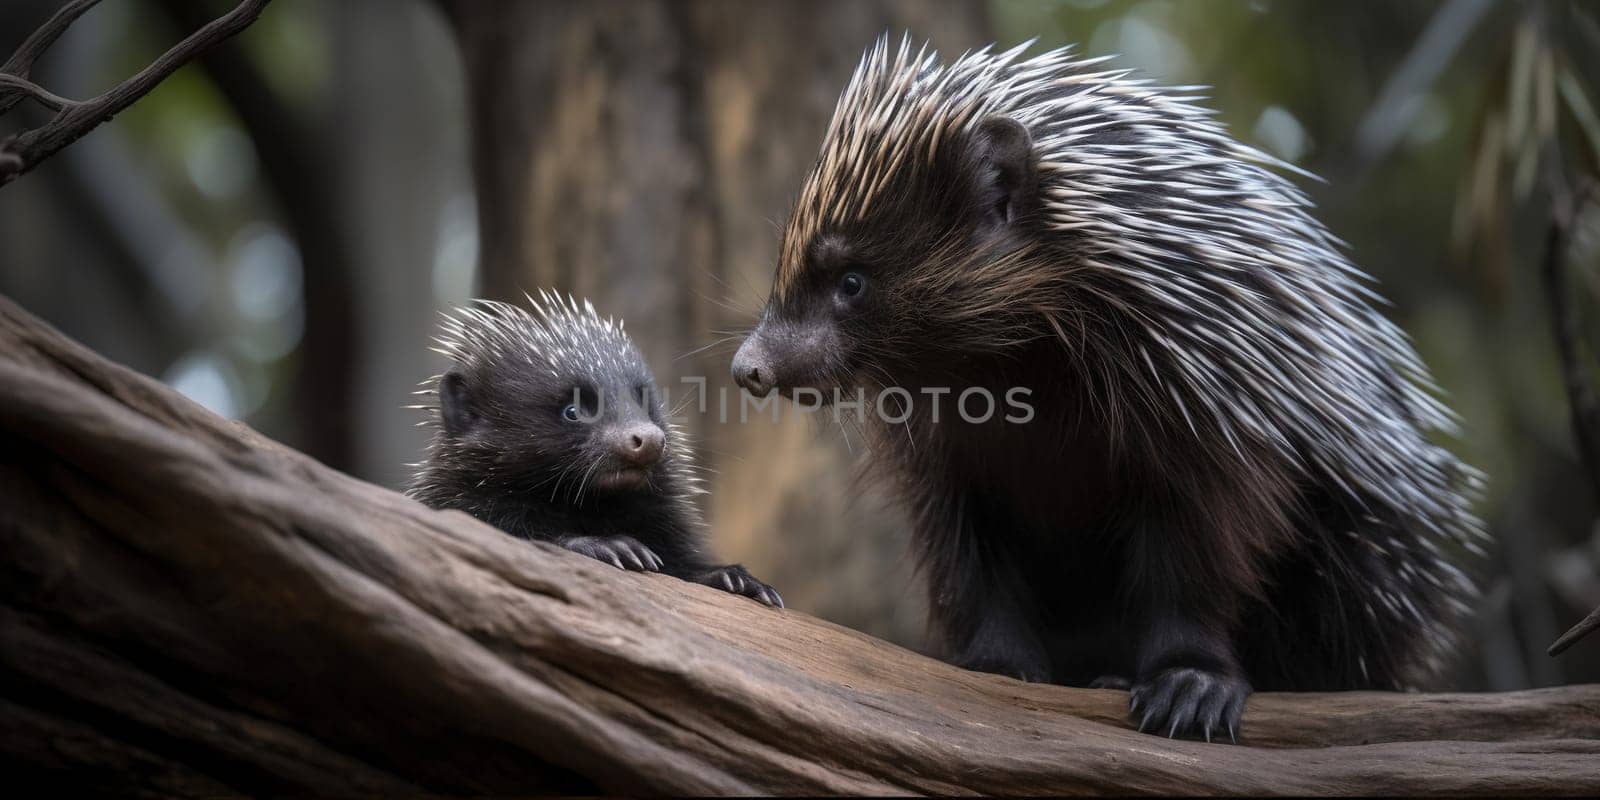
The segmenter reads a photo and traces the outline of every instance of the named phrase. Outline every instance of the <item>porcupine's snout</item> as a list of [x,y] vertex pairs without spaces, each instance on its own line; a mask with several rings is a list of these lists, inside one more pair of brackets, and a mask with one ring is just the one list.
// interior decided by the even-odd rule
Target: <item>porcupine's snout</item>
[[664,433],[660,427],[652,423],[645,422],[629,426],[614,433],[613,449],[618,458],[632,467],[645,468],[654,465],[659,459],[663,451],[665,439]]
[[665,447],[665,434],[661,427],[648,420],[623,421],[604,433],[603,445],[605,449],[591,484],[597,491],[627,491],[645,488],[662,457]]
[[732,371],[735,382],[755,397],[765,397],[776,387],[774,365],[762,340],[762,328],[757,328],[746,339],[735,354],[732,364]]
[[805,318],[798,320],[770,318],[757,325],[734,356],[732,371],[736,382],[756,397],[765,397],[775,389],[786,395],[797,387],[820,388],[830,373],[828,367],[835,361],[838,348],[838,334],[830,320],[818,318]]

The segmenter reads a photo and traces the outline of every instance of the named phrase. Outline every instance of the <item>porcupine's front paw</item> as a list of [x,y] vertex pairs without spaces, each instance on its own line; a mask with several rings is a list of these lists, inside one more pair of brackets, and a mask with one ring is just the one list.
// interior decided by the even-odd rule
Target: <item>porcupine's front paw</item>
[[572,551],[625,570],[651,572],[660,571],[663,562],[651,549],[637,540],[626,536],[603,537],[585,536],[562,541],[562,546]]
[[711,569],[696,578],[695,582],[732,593],[749,597],[770,606],[783,608],[784,604],[781,597],[777,591],[763,582],[755,578],[741,565],[732,564]]
[[1175,737],[1180,734],[1203,737],[1210,742],[1214,733],[1220,735],[1224,730],[1235,743],[1244,704],[1253,688],[1241,677],[1189,667],[1175,667],[1163,670],[1140,680],[1130,692],[1130,709],[1139,722],[1139,730]]

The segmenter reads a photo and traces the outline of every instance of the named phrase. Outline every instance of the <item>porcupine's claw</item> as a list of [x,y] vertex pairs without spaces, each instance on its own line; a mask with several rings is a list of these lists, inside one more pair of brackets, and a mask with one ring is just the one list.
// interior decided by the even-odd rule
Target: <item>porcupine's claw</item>
[[741,565],[733,564],[712,569],[696,578],[695,582],[731,593],[749,597],[767,605],[779,608],[784,608],[783,600],[776,590],[754,577]]
[[1234,741],[1245,700],[1251,692],[1249,684],[1240,677],[1194,668],[1181,667],[1164,670],[1140,682],[1130,693],[1130,710],[1139,720],[1139,731],[1165,734],[1170,738],[1180,736],[1200,736],[1212,742],[1212,734],[1226,728]]
[[561,541],[562,547],[624,570],[648,572],[660,571],[662,560],[648,547],[637,540],[626,536],[604,537],[584,536]]

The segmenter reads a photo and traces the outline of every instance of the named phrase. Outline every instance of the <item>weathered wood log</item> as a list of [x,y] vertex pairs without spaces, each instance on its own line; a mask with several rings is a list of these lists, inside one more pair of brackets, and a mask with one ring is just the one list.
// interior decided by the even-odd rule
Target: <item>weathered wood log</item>
[[1247,706],[1240,746],[1161,739],[1128,729],[1125,693],[1028,684],[960,670],[814,618],[655,575],[630,574],[553,548],[516,541],[459,513],[437,513],[392,492],[347,477],[199,408],[159,384],[98,358],[0,297],[0,536],[6,555],[0,582],[0,760],[8,775],[155,793],[308,792],[335,794],[408,791],[686,793],[1600,793],[1600,685],[1491,695],[1350,694],[1258,695]]

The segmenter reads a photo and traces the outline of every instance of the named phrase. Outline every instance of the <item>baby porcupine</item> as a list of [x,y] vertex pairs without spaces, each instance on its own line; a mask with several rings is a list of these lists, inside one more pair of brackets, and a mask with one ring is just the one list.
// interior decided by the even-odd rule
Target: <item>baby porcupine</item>
[[407,494],[432,507],[458,509],[518,537],[549,542],[627,570],[658,571],[782,607],[779,594],[738,565],[715,566],[703,552],[704,527],[692,496],[701,492],[682,433],[666,420],[651,373],[619,322],[601,318],[591,304],[541,291],[537,300],[528,296],[533,313],[512,304],[484,300],[444,317],[438,350],[454,362],[448,371],[427,382],[437,404],[416,406],[429,412],[435,431]]
[[[982,50],[944,64],[906,40],[895,54],[884,40],[867,52],[844,94],[785,230],[771,299],[732,363],[736,380],[756,395],[799,387],[896,386],[913,396],[909,420],[870,424],[874,471],[892,479],[913,517],[913,542],[930,591],[930,626],[948,659],[972,668],[1073,685],[1132,685],[1131,709],[1139,727],[1170,735],[1233,734],[1251,687],[1276,690],[1402,689],[1434,675],[1476,590],[1452,559],[1480,552],[1481,527],[1469,507],[1479,477],[1427,437],[1454,425],[1406,336],[1371,307],[1377,295],[1309,211],[1309,199],[1272,169],[1295,169],[1235,141],[1181,90],[1164,90],[1059,50],[1031,58]],[[965,389],[1029,388],[1032,420],[967,423],[950,406]]]

